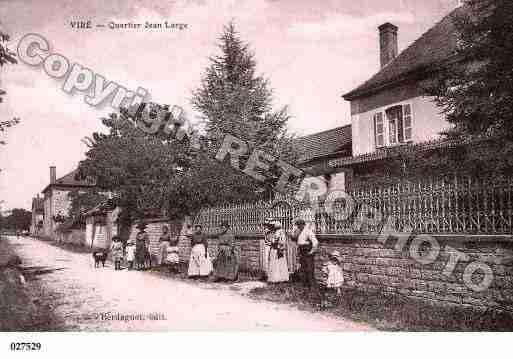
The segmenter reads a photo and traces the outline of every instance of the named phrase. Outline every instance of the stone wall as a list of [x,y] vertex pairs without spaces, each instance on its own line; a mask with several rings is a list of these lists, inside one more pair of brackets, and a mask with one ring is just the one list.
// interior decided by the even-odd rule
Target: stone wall
[[[342,254],[346,287],[407,297],[446,306],[461,306],[481,308],[488,307],[504,308],[513,306],[513,238],[509,236],[438,235],[430,237],[439,247],[438,255],[431,257],[436,251],[430,251],[431,242],[427,242],[427,236],[402,237],[402,249],[396,249],[398,241],[395,237],[388,238],[383,245],[374,235],[318,235],[320,245],[319,252],[316,257],[316,276],[319,280],[321,265],[327,258],[327,254],[336,249]],[[242,235],[236,237],[238,251],[240,255],[242,271],[254,273],[261,271],[260,256],[260,247],[261,235]],[[481,283],[485,283],[486,278],[492,278],[489,286],[484,289],[476,287]],[[457,256],[458,260],[452,273],[445,273]],[[210,240],[212,249],[215,254],[215,240]],[[488,267],[491,271],[485,276]]]
[[[513,305],[513,268],[510,258],[513,253],[513,241],[511,237],[483,236],[432,236],[430,242],[424,237],[423,245],[417,246],[412,242],[416,236],[405,240],[401,250],[395,247],[398,242],[397,238],[388,238],[384,245],[374,237],[362,235],[330,236],[320,236],[320,251],[316,259],[316,276],[320,276],[319,270],[323,260],[329,252],[336,249],[341,253],[343,260],[343,268],[347,287],[362,289],[368,291],[376,291],[405,296],[414,299],[446,305],[482,307],[500,307]],[[484,273],[488,266],[491,270],[492,280],[488,288],[481,290],[471,289],[486,280]],[[451,274],[450,268],[452,261],[456,256],[460,257]],[[437,243],[440,249],[437,256],[433,256],[437,251],[431,247],[431,243]],[[472,269],[483,268],[476,271],[471,277]]]
[[[328,253],[336,249],[342,256],[346,287],[367,291],[407,297],[446,306],[456,306],[481,308],[488,307],[502,308],[513,306],[513,236],[448,235],[418,236],[391,237],[384,241],[379,241],[374,235],[349,234],[347,235],[319,235],[320,248],[316,258],[316,277],[319,278],[321,266]],[[246,235],[236,235],[236,247],[240,262],[240,268],[242,272],[258,273],[262,270],[260,260],[261,242],[263,238],[261,234]],[[158,239],[165,221],[154,221],[148,223],[147,231],[150,237],[150,247],[153,254],[158,254]],[[190,240],[186,236],[182,225],[179,236],[180,261],[187,264],[190,254]],[[209,254],[213,260],[217,252],[217,240],[209,238]],[[482,288],[477,286],[491,278],[489,285]],[[137,230],[133,227],[131,237],[135,237]],[[450,271],[451,264],[455,264],[454,270]]]

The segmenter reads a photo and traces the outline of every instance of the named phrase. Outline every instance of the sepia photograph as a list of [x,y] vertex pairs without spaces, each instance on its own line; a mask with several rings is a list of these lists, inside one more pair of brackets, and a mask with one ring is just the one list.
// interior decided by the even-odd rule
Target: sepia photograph
[[[159,0],[0,0],[0,332],[13,334],[2,351],[43,351],[46,343],[36,333],[131,332],[235,332],[365,333],[366,338],[385,332],[449,334],[513,331],[513,2],[509,0]],[[30,342],[13,333],[32,333]]]

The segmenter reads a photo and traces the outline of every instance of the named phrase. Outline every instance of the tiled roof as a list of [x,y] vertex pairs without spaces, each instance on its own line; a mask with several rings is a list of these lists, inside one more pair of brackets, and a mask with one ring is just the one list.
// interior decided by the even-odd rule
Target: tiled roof
[[328,156],[347,149],[351,150],[351,125],[346,125],[310,135],[298,138],[294,142],[297,150],[299,153],[299,162],[304,163],[320,157]]
[[412,75],[432,68],[445,61],[454,57],[457,44],[457,31],[454,24],[453,19],[468,11],[468,7],[462,6],[453,11],[441,20],[403,51],[393,60],[363,84],[343,96],[347,100],[351,100],[366,95],[382,88],[390,84],[407,79]]
[[94,181],[92,181],[88,179],[83,180],[78,177],[78,168],[63,176],[63,177],[58,178],[54,184],[50,184],[41,192],[45,192],[48,189],[53,185],[57,185],[69,187],[89,187],[94,186]]
[[82,215],[85,217],[88,217],[94,215],[100,214],[104,214],[109,211],[112,211],[116,206],[115,200],[113,199],[109,199],[100,203],[94,207],[88,210],[84,211]]
[[328,167],[335,168],[370,162],[380,160],[397,157],[401,154],[410,153],[414,153],[428,151],[440,148],[452,148],[470,143],[457,140],[451,140],[443,138],[419,143],[406,144],[399,146],[382,148],[374,152],[362,154],[354,157],[337,158],[329,161],[328,163]]

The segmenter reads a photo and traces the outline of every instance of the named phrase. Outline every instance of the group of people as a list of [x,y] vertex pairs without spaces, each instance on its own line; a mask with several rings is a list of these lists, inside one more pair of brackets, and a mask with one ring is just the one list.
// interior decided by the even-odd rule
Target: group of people
[[[135,269],[140,270],[149,268],[152,264],[152,258],[149,246],[149,236],[146,230],[147,225],[144,222],[137,225],[138,232],[135,239],[128,239],[125,245],[119,236],[112,237],[112,244],[111,248],[112,256],[115,266],[115,270],[120,270],[122,263],[125,259],[129,270]],[[162,226],[162,234],[159,239],[159,260],[161,265],[168,265],[171,271],[178,272],[179,259],[178,250],[178,238],[172,237],[167,226]]]
[[230,281],[237,280],[239,271],[239,259],[236,251],[234,235],[229,231],[230,227],[228,221],[223,221],[220,225],[220,232],[209,237],[218,239],[218,247],[217,254],[214,260],[211,260],[208,249],[208,240],[200,224],[195,224],[193,232],[187,234],[191,241],[191,252],[188,271],[188,276],[192,278],[205,278],[213,274],[214,280],[219,281],[225,280]]
[[[342,268],[342,258],[339,252],[335,250],[328,254],[327,258],[323,264],[319,281],[315,281],[315,256],[318,251],[319,243],[313,230],[308,227],[304,219],[295,219],[293,228],[288,234],[289,239],[296,244],[299,258],[299,279],[306,286],[311,287],[315,284],[319,284],[321,299],[321,307],[325,308],[329,306],[333,303],[333,297],[339,298],[344,280]],[[264,248],[261,261],[263,264],[265,275],[268,282],[274,283],[289,282],[289,270],[287,260],[287,236],[279,221],[268,218],[264,223]]]
[[[295,219],[293,228],[287,234],[279,221],[268,217],[263,223],[264,233],[264,240],[261,252],[261,261],[265,280],[270,283],[284,283],[290,280],[288,257],[288,250],[292,241],[296,244],[299,261],[298,279],[306,286],[311,287],[318,284],[321,291],[321,306],[328,306],[330,295],[339,295],[344,279],[341,265],[342,258],[338,250],[329,253],[320,271],[320,279],[316,281],[314,273],[315,257],[318,251],[319,243],[312,228],[302,219]],[[221,221],[219,232],[208,236],[204,233],[201,225],[197,224],[185,233],[191,243],[191,249],[187,273],[190,278],[207,278],[212,275],[215,281],[234,281],[238,279],[240,258],[235,245],[235,238],[227,221]],[[142,222],[138,227],[139,231],[136,236],[135,240],[128,240],[125,249],[119,237],[113,238],[112,253],[116,270],[120,270],[122,261],[126,259],[129,269],[144,269],[152,265],[149,247],[149,236],[145,230],[146,225]],[[178,236],[172,236],[167,226],[163,226],[161,235],[159,239],[159,260],[161,266],[167,266],[171,272],[179,273],[179,261]],[[217,245],[217,250],[213,261],[210,255],[208,238],[216,239]]]

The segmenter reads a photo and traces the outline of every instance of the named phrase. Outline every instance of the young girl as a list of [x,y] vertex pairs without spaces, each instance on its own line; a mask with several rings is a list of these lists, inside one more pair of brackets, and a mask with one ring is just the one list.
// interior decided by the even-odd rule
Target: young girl
[[126,248],[126,253],[128,265],[128,269],[132,271],[133,267],[135,259],[136,246],[134,241],[133,240],[129,240],[127,243]]
[[344,280],[343,275],[343,271],[341,267],[341,256],[339,251],[335,250],[328,255],[328,260],[323,264],[322,271],[322,278],[320,283],[321,301],[320,306],[322,310],[332,305],[329,297],[335,296],[337,302],[341,294],[341,288],[343,284]]
[[120,270],[121,268],[121,263],[123,259],[123,244],[118,236],[114,236],[112,239],[112,247],[111,245],[112,256],[115,266],[115,270]]

